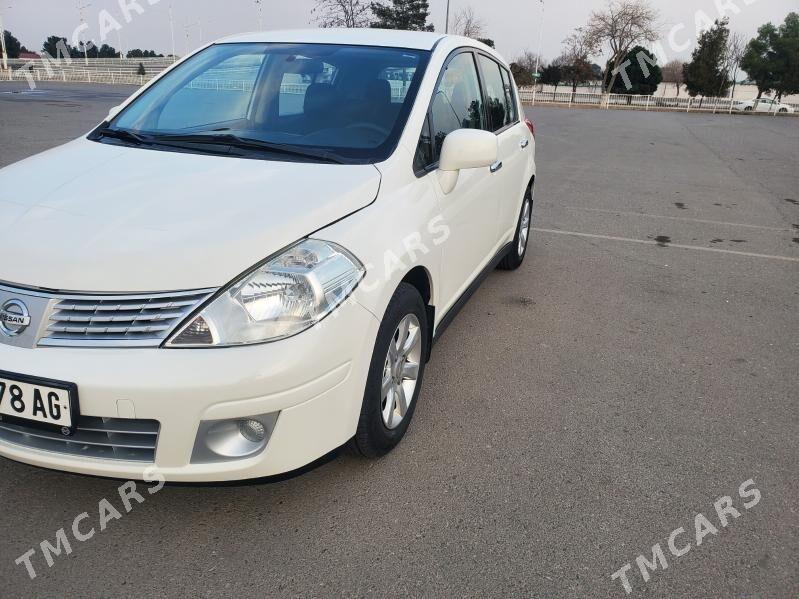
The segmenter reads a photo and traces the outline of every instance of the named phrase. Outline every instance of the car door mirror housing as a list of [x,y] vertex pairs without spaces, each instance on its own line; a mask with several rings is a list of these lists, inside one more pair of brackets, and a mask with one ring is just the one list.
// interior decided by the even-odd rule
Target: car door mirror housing
[[447,135],[443,144],[440,157],[438,175],[443,192],[448,194],[455,188],[460,171],[466,169],[487,167],[495,163],[498,158],[498,140],[495,134],[486,131],[474,129],[459,129]]
[[106,122],[107,122],[113,119],[122,109],[122,105],[118,105],[113,107],[109,110],[107,117],[105,118]]

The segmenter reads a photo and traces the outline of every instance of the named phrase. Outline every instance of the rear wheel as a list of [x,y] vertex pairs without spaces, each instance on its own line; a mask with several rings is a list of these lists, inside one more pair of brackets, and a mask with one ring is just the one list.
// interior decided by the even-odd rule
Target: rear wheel
[[786,113],[788,112],[786,108],[782,108],[778,110],[780,111],[778,112],[782,113]]
[[427,312],[422,298],[416,288],[406,283],[401,283],[389,304],[379,330],[371,362],[356,435],[350,445],[360,454],[369,458],[381,457],[391,451],[403,438],[410,424],[421,388],[428,353],[427,332]]
[[532,188],[525,195],[521,211],[517,225],[516,234],[513,241],[512,246],[508,253],[497,266],[501,270],[514,270],[519,268],[523,262],[525,257],[528,245],[532,220],[532,209],[533,205]]
[[746,111],[751,111],[754,109],[750,106],[747,106],[743,109]]

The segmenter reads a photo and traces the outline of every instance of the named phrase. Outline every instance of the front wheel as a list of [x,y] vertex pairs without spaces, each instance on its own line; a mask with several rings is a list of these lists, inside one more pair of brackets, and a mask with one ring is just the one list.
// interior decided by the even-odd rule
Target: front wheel
[[532,218],[532,211],[533,203],[532,189],[527,192],[525,196],[517,225],[516,233],[511,247],[507,254],[498,265],[499,270],[514,270],[519,268],[523,262],[526,254],[530,233]]
[[390,301],[379,330],[369,370],[357,432],[350,445],[366,458],[377,458],[389,453],[403,438],[410,424],[421,389],[428,349],[427,337],[428,333],[427,313],[423,299],[416,288],[406,283],[401,283]]

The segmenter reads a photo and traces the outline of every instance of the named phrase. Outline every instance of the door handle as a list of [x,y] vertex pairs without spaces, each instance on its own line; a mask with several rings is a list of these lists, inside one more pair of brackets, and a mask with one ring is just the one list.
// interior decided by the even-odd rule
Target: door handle
[[495,173],[502,169],[503,165],[502,161],[497,161],[497,162],[490,166],[490,169],[491,173]]
[[521,149],[526,149],[529,145],[529,139],[525,139],[527,138],[521,140],[520,145]]

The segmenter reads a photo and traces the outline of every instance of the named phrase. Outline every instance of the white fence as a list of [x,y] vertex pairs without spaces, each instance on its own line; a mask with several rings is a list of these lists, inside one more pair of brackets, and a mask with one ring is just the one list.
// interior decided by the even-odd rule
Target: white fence
[[[520,96],[523,103],[531,105],[540,104],[552,104],[574,106],[591,106],[603,109],[670,110],[690,112],[731,112],[741,100],[726,98],[699,97],[693,98],[688,96],[678,97],[669,97],[659,96],[592,93],[564,91],[538,91],[531,87],[520,88]],[[799,104],[785,104],[799,110]]]

